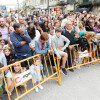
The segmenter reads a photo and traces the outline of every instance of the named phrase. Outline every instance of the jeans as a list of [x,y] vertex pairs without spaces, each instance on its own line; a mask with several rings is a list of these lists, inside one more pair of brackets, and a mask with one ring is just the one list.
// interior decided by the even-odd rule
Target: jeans
[[1,100],[8,100],[4,97],[2,97]]
[[32,56],[32,52],[31,51],[27,54],[27,56],[18,55],[15,57],[19,60],[22,60],[28,58]]
[[42,62],[41,62],[43,66],[43,72],[45,76],[46,74],[46,67],[43,55],[42,57]]
[[68,63],[69,67],[72,67],[72,63],[74,62],[71,62],[71,59],[73,59],[73,53],[74,55],[73,50],[71,50],[71,54],[70,56],[70,51],[67,47],[68,59]]
[[[31,51],[26,55],[28,56],[24,56],[18,55],[15,57],[19,60],[22,60],[28,58],[32,56],[32,52]],[[26,60],[25,62],[21,63],[24,65],[28,65]],[[29,60],[29,64],[31,65],[31,60]],[[21,66],[24,67],[26,66]]]

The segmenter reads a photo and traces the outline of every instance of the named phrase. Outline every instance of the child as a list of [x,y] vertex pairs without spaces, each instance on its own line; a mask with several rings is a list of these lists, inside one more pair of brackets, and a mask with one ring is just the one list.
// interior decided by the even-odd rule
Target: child
[[[41,69],[42,64],[41,66],[39,57],[35,57],[33,63],[30,67],[33,79],[33,80],[35,84],[36,85],[40,83],[38,82],[42,80]],[[36,92],[39,92],[38,87],[41,89],[43,89],[42,85],[39,85],[36,89],[35,87]],[[38,80],[38,78],[39,78],[39,79]]]
[[[13,76],[15,76],[21,74],[21,70],[19,62],[18,64],[17,64],[12,67],[13,71]],[[25,89],[23,83],[21,86],[20,84],[20,89],[21,93],[24,93]],[[21,67],[23,68],[22,71],[23,72],[27,69],[25,67]],[[19,61],[20,60],[16,60],[15,62]]]
[[3,52],[3,47],[1,43],[0,45],[0,63],[1,63],[5,66],[7,66],[7,61],[5,56]]
[[[0,100],[7,100],[3,95],[3,84],[4,86],[3,81],[3,76],[1,70],[0,71]],[[0,68],[4,67],[4,66],[1,62],[0,64]]]
[[7,46],[8,47],[3,48],[5,49],[3,50],[7,61],[7,65],[8,65],[13,61],[14,61],[15,58],[13,54],[12,53],[12,49],[11,48]]
[[[70,42],[69,39],[68,40],[65,36],[61,35],[62,29],[60,28],[56,28],[55,31],[55,35],[52,39],[52,46],[54,50],[54,51],[57,56],[60,62],[61,56],[62,58],[62,71],[66,76],[67,74],[67,70],[66,72],[65,66],[67,59],[68,56],[67,53],[64,52],[64,51],[68,46]],[[62,48],[57,50],[57,48],[59,48],[60,47],[64,47]],[[66,45],[64,45],[64,42],[66,42]]]

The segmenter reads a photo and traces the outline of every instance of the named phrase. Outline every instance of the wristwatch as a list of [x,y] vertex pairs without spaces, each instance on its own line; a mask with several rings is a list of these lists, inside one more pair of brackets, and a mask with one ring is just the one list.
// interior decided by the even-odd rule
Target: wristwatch
[[24,32],[22,35],[25,36]]

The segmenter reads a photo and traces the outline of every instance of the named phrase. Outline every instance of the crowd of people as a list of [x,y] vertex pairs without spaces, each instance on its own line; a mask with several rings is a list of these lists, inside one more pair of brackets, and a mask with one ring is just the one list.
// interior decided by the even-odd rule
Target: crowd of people
[[[92,12],[86,13],[88,12],[84,11],[81,13],[73,13],[54,15],[44,14],[40,14],[36,12],[35,12],[31,15],[26,16],[23,11],[19,14],[17,10],[15,11],[11,10],[9,15],[4,14],[0,14],[0,68],[1,68],[21,60],[28,58],[37,54],[41,54],[41,64],[39,58],[40,57],[35,57],[35,61],[36,63],[34,65],[34,61],[30,61],[31,66],[30,67],[35,84],[38,84],[38,80],[36,74],[36,68],[38,69],[39,79],[42,80],[41,69],[41,65],[43,68],[44,77],[46,78],[46,70],[45,65],[42,54],[48,55],[46,54],[50,53],[52,57],[52,53],[56,53],[54,54],[58,57],[59,63],[61,60],[61,64],[60,64],[62,71],[66,76],[67,74],[66,68],[69,67],[72,67],[71,56],[73,56],[73,46],[71,45],[78,44],[79,44],[79,51],[84,51],[88,49],[90,52],[92,47],[92,57],[93,58],[94,58],[94,52],[98,51],[99,53],[99,45],[97,41],[100,40],[100,15],[95,15],[94,16]],[[12,93],[14,89],[14,84],[11,73],[9,69],[7,69],[4,71],[10,96],[12,96]],[[0,96],[1,100],[7,100],[3,95],[3,76],[1,70],[0,73]],[[17,64],[16,65],[12,67],[14,76],[20,74],[21,72],[20,66],[21,65]],[[91,47],[90,44],[93,44],[98,47],[97,48],[96,50],[96,46],[94,50],[93,51],[93,46]],[[24,90],[23,85],[22,84],[20,87],[22,94]],[[23,63],[23,72],[27,69]],[[43,90],[43,86],[40,85],[39,88]],[[76,49],[76,53],[77,59],[78,57],[77,51],[77,47]],[[74,69],[68,69],[72,72],[74,72]],[[68,66],[67,66],[66,66],[66,62],[68,59]],[[38,86],[35,91],[38,92]],[[66,50],[68,52],[65,52],[65,48]],[[77,61],[78,62],[79,62],[78,58]],[[94,60],[92,59],[90,59],[90,60]],[[61,47],[63,48],[58,48]],[[74,64],[74,59],[73,62]]]

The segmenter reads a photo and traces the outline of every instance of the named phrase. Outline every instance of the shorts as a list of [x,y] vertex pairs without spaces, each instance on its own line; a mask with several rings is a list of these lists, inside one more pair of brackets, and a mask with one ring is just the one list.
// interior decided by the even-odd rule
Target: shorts
[[60,50],[57,50],[58,54],[62,57],[63,53],[66,53]]

